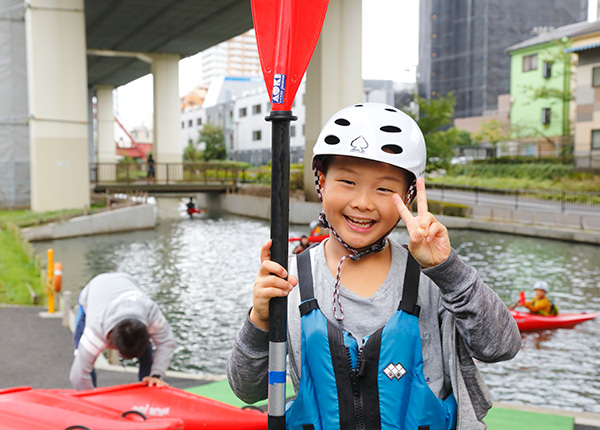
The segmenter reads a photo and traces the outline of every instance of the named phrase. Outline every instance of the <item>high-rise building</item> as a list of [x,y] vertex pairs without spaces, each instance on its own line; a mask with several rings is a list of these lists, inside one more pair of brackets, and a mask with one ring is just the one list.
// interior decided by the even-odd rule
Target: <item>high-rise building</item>
[[498,108],[498,96],[510,93],[510,56],[504,51],[508,47],[549,29],[587,20],[588,0],[430,0],[420,0],[419,55],[419,64],[417,77],[420,97],[444,96],[451,91],[456,98],[455,117],[459,118],[483,115]]
[[205,84],[209,84],[215,77],[232,76],[261,76],[261,69],[254,29],[205,50],[202,54],[203,79]]

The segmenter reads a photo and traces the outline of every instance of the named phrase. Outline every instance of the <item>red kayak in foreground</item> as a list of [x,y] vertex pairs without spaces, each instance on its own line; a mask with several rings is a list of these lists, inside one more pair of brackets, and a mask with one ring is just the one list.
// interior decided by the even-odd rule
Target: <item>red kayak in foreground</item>
[[171,387],[149,387],[144,383],[134,383],[81,391],[66,389],[33,389],[29,387],[19,387],[0,390],[0,430],[17,429],[48,430],[52,429],[125,430],[143,429],[154,430],[239,430],[267,430],[268,414],[256,410],[239,408],[214,400]]
[[149,387],[144,383],[133,383],[81,391],[69,390],[52,390],[57,393],[65,395],[91,403],[95,406],[101,405],[115,409],[122,413],[128,411],[136,411],[142,413],[150,421],[155,418],[177,418],[183,420],[185,429],[220,430],[220,429],[267,430],[267,414],[260,411],[249,409],[244,409],[171,387]]
[[520,331],[527,331],[551,329],[562,328],[570,328],[580,323],[596,318],[599,314],[595,313],[585,313],[561,314],[554,316],[546,316],[511,310],[510,311],[514,318]]

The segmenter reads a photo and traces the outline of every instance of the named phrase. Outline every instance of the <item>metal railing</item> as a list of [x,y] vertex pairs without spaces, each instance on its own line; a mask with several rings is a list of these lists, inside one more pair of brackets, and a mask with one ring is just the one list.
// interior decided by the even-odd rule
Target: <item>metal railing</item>
[[441,183],[428,183],[427,189],[436,191],[428,193],[428,197],[437,198],[443,201],[468,204],[498,206],[513,209],[543,209],[561,212],[571,211],[584,212],[600,212],[600,192],[583,192],[540,190],[514,190],[455,185],[449,185]]
[[90,163],[90,183],[95,184],[161,184],[165,185],[187,183],[211,185],[217,184],[222,185],[236,185],[243,180],[244,169],[235,166],[219,163],[154,163],[150,166],[146,163]]

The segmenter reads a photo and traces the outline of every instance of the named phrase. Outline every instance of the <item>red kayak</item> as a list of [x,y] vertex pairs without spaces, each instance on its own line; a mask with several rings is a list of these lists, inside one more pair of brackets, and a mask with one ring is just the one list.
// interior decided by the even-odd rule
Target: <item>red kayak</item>
[[51,390],[32,389],[31,387],[18,387],[0,390],[0,429],[34,429],[38,430],[63,429],[126,430],[184,430],[184,421],[176,417],[162,418],[147,420],[141,415],[130,410],[125,413],[119,408],[114,409],[108,406],[89,403],[72,396],[60,394]]
[[152,421],[155,417],[176,418],[183,420],[186,429],[218,430],[223,429],[256,430],[266,430],[268,414],[260,411],[249,409],[243,409],[195,394],[171,387],[149,387],[144,383],[133,383],[81,391],[69,390],[47,390],[87,403],[91,406],[101,405],[115,409],[121,412],[130,411],[137,411],[148,417],[148,422]]
[[[317,236],[309,236],[307,237],[310,243],[313,243],[320,242],[330,236],[328,235],[321,235]],[[289,242],[299,241],[302,239],[299,237],[291,237],[293,238],[289,238]]]
[[551,329],[562,328],[570,328],[580,323],[596,318],[599,314],[595,313],[585,313],[561,314],[554,316],[547,316],[511,310],[510,311],[517,323],[517,325],[520,331],[527,331]]

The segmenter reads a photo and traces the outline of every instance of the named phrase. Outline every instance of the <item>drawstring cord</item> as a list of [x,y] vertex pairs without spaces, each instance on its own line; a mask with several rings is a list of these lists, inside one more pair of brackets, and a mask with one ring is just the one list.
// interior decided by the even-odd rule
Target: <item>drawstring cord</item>
[[385,247],[387,237],[391,231],[389,232],[376,242],[363,251],[359,251],[349,245],[342,239],[328,222],[328,221],[323,211],[319,216],[319,220],[324,227],[328,228],[333,235],[350,253],[342,257],[339,262],[337,267],[336,278],[333,295],[333,304],[332,302],[334,318],[341,322],[344,318],[344,313],[340,298],[341,272],[342,263],[348,258],[357,261],[362,257],[372,252],[381,252]]

